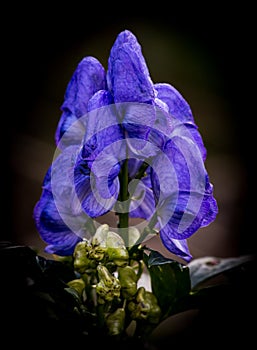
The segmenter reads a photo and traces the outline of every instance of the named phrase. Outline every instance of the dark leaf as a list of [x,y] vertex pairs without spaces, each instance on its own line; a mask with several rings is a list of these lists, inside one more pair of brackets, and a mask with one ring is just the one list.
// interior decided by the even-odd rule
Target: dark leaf
[[178,305],[180,305],[181,301],[185,296],[189,294],[190,290],[190,286],[189,269],[176,261],[167,258],[163,256],[158,252],[151,250],[149,256],[145,255],[144,260],[151,276],[151,280],[152,290],[156,297],[163,313],[163,319],[178,311]]
[[191,286],[193,290],[196,287],[201,283],[219,274],[226,272],[240,266],[242,266],[247,263],[255,260],[254,256],[250,255],[244,255],[239,257],[223,258],[213,257],[211,256],[195,259],[188,263],[189,273],[190,271]]

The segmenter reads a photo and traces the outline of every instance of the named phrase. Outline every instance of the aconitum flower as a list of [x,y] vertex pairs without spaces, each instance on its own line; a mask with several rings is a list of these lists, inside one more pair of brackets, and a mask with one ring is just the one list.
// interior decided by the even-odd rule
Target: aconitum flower
[[[148,225],[158,231],[165,247],[171,252],[187,261],[192,258],[186,240],[200,228],[209,224],[215,219],[218,211],[216,201],[213,196],[213,187],[210,181],[205,167],[206,151],[189,105],[178,91],[168,83],[153,83],[150,76],[141,48],[135,36],[126,29],[118,35],[110,52],[107,72],[95,57],[86,57],[79,63],[66,90],[61,116],[55,135],[56,143],[60,152],[54,161],[49,172],[51,186],[44,188],[41,197],[34,210],[37,228],[42,237],[50,246],[49,251],[63,255],[70,254],[79,240],[88,236],[93,219],[112,211],[116,214],[142,219],[144,228]],[[125,228],[124,223],[120,222],[120,229]]]

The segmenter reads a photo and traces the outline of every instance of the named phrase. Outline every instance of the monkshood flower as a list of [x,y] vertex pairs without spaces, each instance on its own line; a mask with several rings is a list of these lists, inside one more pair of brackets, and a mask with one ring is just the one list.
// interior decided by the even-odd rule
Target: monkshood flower
[[34,210],[34,216],[37,228],[42,237],[48,244],[46,251],[62,255],[70,255],[78,242],[94,234],[95,219],[107,213],[112,212],[119,217],[116,230],[128,245],[129,217],[142,219],[136,228],[141,235],[138,242],[143,241],[148,233],[159,232],[162,242],[168,250],[186,261],[192,259],[186,240],[199,229],[210,224],[216,217],[218,208],[204,163],[206,156],[206,150],[189,105],[180,93],[169,83],[153,83],[139,44],[135,36],[127,29],[118,35],[110,52],[107,72],[97,59],[89,56],[82,59],[69,82],[62,107],[62,113],[55,135],[58,151],[45,179],[41,197]]

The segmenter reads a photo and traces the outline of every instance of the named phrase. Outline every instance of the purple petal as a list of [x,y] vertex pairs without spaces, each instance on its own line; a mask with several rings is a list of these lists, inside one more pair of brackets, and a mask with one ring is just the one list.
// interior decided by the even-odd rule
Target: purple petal
[[134,178],[139,170],[140,166],[141,167],[143,163],[143,161],[135,158],[129,158],[128,161],[128,170],[129,176],[130,178]]
[[[176,132],[181,133],[185,133],[185,130],[188,130],[187,137],[191,138],[194,143],[198,146],[199,150],[201,153],[203,161],[207,160],[206,159],[207,154],[206,149],[204,145],[203,140],[200,134],[196,125],[190,122],[187,122],[183,124],[177,124],[176,129],[177,129]],[[181,129],[185,129],[181,131],[178,130]]]
[[130,217],[135,218],[142,218],[146,220],[148,220],[151,218],[155,211],[155,203],[153,193],[150,187],[150,177],[148,176],[140,180],[132,196],[132,200],[130,206],[130,214],[129,212]]
[[[85,133],[83,142],[84,146],[84,152],[87,152],[97,154],[105,147],[105,144],[109,144],[111,141],[111,137],[114,140],[118,139],[123,138],[123,133],[120,124],[117,120],[117,113],[113,104],[113,97],[108,91],[104,90],[100,90],[88,101],[88,112],[86,116],[87,121],[87,125]],[[114,132],[118,132],[117,136],[111,134]]]
[[156,115],[155,106],[143,103],[123,103],[116,105],[120,115],[121,116],[120,121],[122,123],[122,127],[126,130],[127,135],[126,137],[131,139],[135,138],[145,140],[147,140],[151,128],[154,124],[156,119]]
[[153,84],[150,78],[148,69],[139,44],[135,36],[130,31],[126,30],[118,35],[114,44],[111,50],[108,62],[107,83],[109,89],[113,95],[115,103],[124,102],[139,102],[152,104],[154,99],[154,93]]
[[119,185],[118,176],[122,162],[126,157],[126,143],[124,140],[124,133],[119,122],[117,120],[117,112],[114,104],[109,105],[111,98],[110,94],[105,91],[99,91],[90,101],[90,105],[93,109],[88,114],[88,127],[84,139],[84,143],[75,166],[74,179],[77,194],[86,213],[92,217],[96,217],[104,214],[112,209],[118,197],[119,191]]
[[183,97],[174,87],[169,84],[163,83],[153,85],[157,92],[157,97],[167,105],[169,110],[170,115],[175,118],[182,122],[183,124],[176,123],[176,127],[182,127],[186,126],[192,136],[194,140],[197,144],[202,154],[203,160],[207,159],[206,158],[206,149],[203,142],[202,138],[194,121],[193,115],[189,105]]
[[83,238],[87,238],[91,235],[87,228],[90,219],[83,210],[75,191],[75,187],[73,179],[73,166],[77,156],[78,146],[71,146],[64,149],[55,159],[46,174],[43,184],[43,191],[41,197],[34,210],[34,216],[37,228],[43,240],[50,244],[47,248],[46,252],[52,252],[56,251],[56,254],[67,255],[71,252],[77,242]]
[[125,149],[123,139],[121,145],[111,144],[106,146],[95,159],[89,155],[88,159],[80,157],[75,167],[74,175],[76,191],[79,198],[86,213],[92,217],[96,217],[104,214],[112,209],[118,197],[119,191],[119,182],[118,177],[121,167],[119,157],[124,158],[125,156]]
[[174,117],[178,119],[183,122],[185,122],[189,121],[194,122],[194,119],[189,105],[183,97],[174,87],[169,84],[165,83],[154,84],[154,88],[157,92],[157,98],[164,102],[165,102],[169,109],[169,113]]
[[213,221],[217,214],[217,206],[212,191],[212,186],[209,181],[199,149],[191,140],[177,135],[170,140],[165,149],[165,154],[161,153],[153,162],[152,166],[153,170],[151,175],[153,188],[158,212],[158,218],[160,229],[167,227],[171,239],[185,239],[191,236],[197,230],[201,227],[205,226]]
[[173,234],[170,234],[169,229],[167,226],[160,231],[160,235],[162,242],[167,249],[172,253],[181,258],[187,262],[188,262],[192,259],[192,255],[190,254],[186,240],[179,240],[171,238]]
[[[204,194],[203,198],[201,198],[201,203],[199,208],[199,198],[196,197],[202,197],[202,195],[193,194],[189,192],[182,192],[181,190],[177,201],[173,201],[171,197],[166,200],[165,206],[165,210],[171,213],[170,218],[165,226],[162,222],[160,226],[168,232],[170,238],[178,239],[178,240],[187,238],[194,234],[198,229],[211,223],[216,217],[218,211],[216,201],[211,194]],[[196,202],[196,207],[191,203]],[[189,199],[191,202],[189,205]]]
[[78,118],[84,115],[87,111],[87,104],[90,98],[99,90],[106,88],[105,71],[103,67],[99,61],[93,57],[89,56],[82,59],[82,60],[78,65],[69,83],[65,93],[65,100],[61,108],[64,111],[68,109],[71,112]]
[[194,140],[198,146],[200,151],[202,155],[203,161],[205,161],[206,160],[207,152],[203,142],[203,140],[200,134],[196,125],[191,123],[185,123],[184,125],[187,127],[191,134]]
[[106,147],[120,140],[124,139],[124,133],[120,124],[117,118],[117,112],[114,104],[112,104],[112,97],[109,92],[104,90],[100,90],[93,96],[88,105],[89,111],[86,116],[87,120],[87,126],[86,131],[84,136],[83,147],[81,154],[82,158],[93,161]]
[[33,214],[37,230],[39,231],[41,237],[48,245],[45,249],[46,252],[61,255],[70,255],[72,254],[76,244],[82,239],[69,229],[69,228],[64,222],[61,217],[56,207],[54,199],[52,193],[46,190],[44,190],[40,199],[37,203],[34,209]]
[[63,113],[60,119],[56,133],[56,143],[59,149],[63,149],[69,146],[74,145],[79,145],[83,139],[85,132],[85,126],[82,121],[82,117],[81,119],[77,119],[77,117],[69,111]]
[[[93,218],[103,215],[112,209],[118,197],[119,191],[119,182],[117,176],[109,182],[108,179],[98,178],[93,175],[95,174],[90,172],[85,160],[80,160],[76,165],[74,175],[76,191],[78,197],[80,201],[83,208],[88,215]],[[105,186],[107,189],[107,193],[101,194],[105,190],[101,186]]]
[[[67,87],[65,94],[65,100],[61,108],[63,113],[57,127],[56,136],[56,143],[58,144],[60,140],[63,135],[72,124],[75,120],[83,116],[87,111],[87,105],[90,98],[99,90],[106,88],[105,71],[102,65],[96,58],[92,57],[85,57],[78,65]],[[73,119],[70,122],[69,119]]]
[[[111,105],[113,102],[113,97],[109,91],[105,90],[98,90],[90,99],[88,102],[87,111],[88,112],[90,112],[96,109],[101,108],[105,106]],[[89,124],[90,126],[90,123]]]

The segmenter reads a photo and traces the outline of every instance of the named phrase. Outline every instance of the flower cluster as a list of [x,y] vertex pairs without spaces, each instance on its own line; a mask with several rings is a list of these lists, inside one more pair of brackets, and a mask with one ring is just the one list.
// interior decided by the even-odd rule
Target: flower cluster
[[149,326],[158,324],[161,317],[161,310],[156,297],[151,291],[145,289],[145,287],[139,284],[143,268],[143,249],[137,250],[141,256],[138,262],[129,249],[127,249],[123,240],[117,233],[110,231],[107,224],[100,225],[90,241],[85,240],[78,243],[75,248],[72,261],[74,269],[77,274],[76,278],[66,283],[71,290],[76,292],[88,316],[91,315],[90,322],[91,328],[102,329],[104,335],[119,336],[129,327],[132,321],[136,321]]
[[[153,83],[139,44],[133,33],[125,29],[117,37],[111,49],[106,70],[96,58],[87,56],[79,63],[68,85],[62,107],[62,113],[55,135],[57,150],[53,161],[44,179],[42,195],[34,209],[34,216],[37,228],[43,240],[47,243],[46,252],[64,256],[76,254],[77,244],[91,239],[99,225],[96,219],[112,211],[117,217],[117,227],[113,229],[124,241],[126,246],[130,246],[131,235],[138,234],[137,241],[133,236],[132,242],[141,243],[150,234],[159,234],[164,245],[169,251],[188,262],[192,259],[186,240],[200,228],[209,224],[214,220],[218,212],[217,205],[204,163],[206,156],[206,150],[189,105],[178,91],[168,83]],[[130,227],[131,217],[140,219],[138,224]]]

